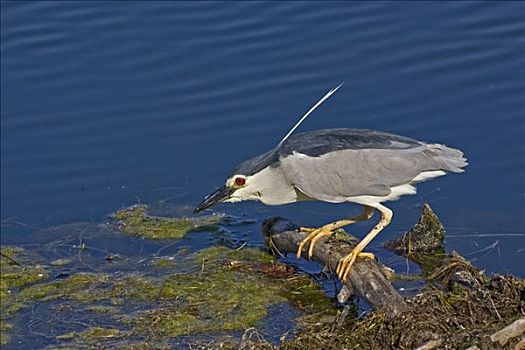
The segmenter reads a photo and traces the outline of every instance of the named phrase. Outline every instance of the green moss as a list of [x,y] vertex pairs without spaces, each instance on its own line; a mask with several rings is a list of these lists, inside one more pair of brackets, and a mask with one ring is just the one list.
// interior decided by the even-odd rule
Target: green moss
[[73,300],[84,303],[97,301],[108,300],[117,305],[121,304],[121,299],[130,299],[134,298],[142,300],[156,300],[159,296],[159,289],[155,282],[139,276],[132,275],[128,275],[118,278],[107,274],[87,273],[79,273],[62,280],[53,282],[46,284],[35,285],[24,289],[17,295],[18,300],[26,302],[32,300],[51,301],[49,300],[64,299]]
[[281,287],[275,283],[269,283],[263,279],[221,267],[207,273],[197,274],[181,274],[168,277],[161,286],[159,295],[161,299],[182,301],[170,306],[138,313],[126,321],[131,324],[141,333],[174,336],[206,332],[236,330],[247,328],[254,325],[266,315],[268,306],[287,300],[279,294]]
[[214,246],[201,250],[194,255],[194,260],[198,263],[214,261],[214,262],[221,261],[225,259],[236,260],[240,260],[261,263],[273,263],[276,257],[256,248],[247,248],[235,250],[222,246]]
[[52,266],[58,267],[60,266],[64,266],[69,264],[73,261],[70,259],[56,259],[49,264]]
[[192,218],[169,218],[152,216],[147,214],[147,207],[142,205],[138,205],[120,210],[113,214],[113,219],[117,221],[120,229],[124,232],[134,236],[138,236],[150,239],[177,239],[181,238],[190,231],[203,227],[213,226],[220,220],[221,216],[211,216]]
[[280,303],[289,302],[310,312],[325,311],[334,314],[331,304],[318,286],[305,276],[297,275],[284,279],[274,279],[258,273],[249,272],[221,264],[222,259],[227,259],[257,262],[261,264],[271,264],[272,256],[256,249],[231,250],[225,247],[213,247],[201,251],[194,256],[196,262],[206,261],[207,263],[200,273],[174,274],[165,279],[160,286],[158,298],[165,300],[176,300],[175,304],[161,308],[140,312],[130,317],[123,318],[125,322],[133,326],[138,333],[162,336],[176,336],[211,332],[241,330],[254,326],[265,317],[270,306]]
[[102,314],[114,314],[118,312],[118,311],[115,307],[111,306],[99,305],[95,305],[87,308],[87,310],[95,313]]
[[106,297],[108,298],[124,300],[135,299],[150,301],[159,300],[159,291],[158,282],[154,280],[150,280],[140,276],[134,275],[128,275],[116,280],[115,280],[113,285],[108,289]]
[[89,342],[97,341],[101,340],[110,339],[123,336],[122,332],[118,329],[112,328],[93,327],[81,332],[70,332],[57,336],[56,339],[59,340],[77,339]]
[[15,300],[18,306],[9,310],[10,313],[16,312],[19,308],[29,304],[34,300],[45,301],[49,301],[59,299],[69,299],[82,302],[95,301],[99,300],[104,297],[104,292],[95,288],[109,281],[110,276],[105,274],[79,273],[65,279],[45,284],[36,284],[23,289],[16,295]]
[[10,246],[5,246],[7,247],[2,247],[1,250],[0,250],[3,256],[2,258],[3,258],[7,257],[13,259],[17,259],[15,258],[23,253],[24,253],[24,249],[18,247]]
[[[197,272],[172,273],[162,279],[132,274],[78,273],[61,280],[44,283],[27,285],[12,295],[6,296],[12,302],[4,314],[9,315],[36,302],[59,300],[73,302],[66,305],[75,309],[75,303],[89,304],[76,309],[80,312],[106,313],[117,322],[124,322],[135,336],[144,337],[192,335],[202,333],[242,330],[255,325],[263,319],[272,305],[289,302],[309,313],[325,310],[334,311],[324,293],[308,277],[296,274],[287,274],[285,278],[274,278],[264,273],[271,268],[282,266],[273,262],[274,257],[260,250],[253,248],[235,250],[224,247],[212,247],[199,252],[189,259],[184,260],[187,270]],[[100,339],[120,337],[121,332],[115,329],[95,328],[80,332],[71,332],[60,335],[57,339],[73,342],[73,348],[80,338],[85,344],[96,344]],[[234,260],[237,264],[225,264],[224,259]],[[141,311],[129,312],[129,304]],[[126,304],[126,310],[120,308]]]
[[22,307],[21,303],[17,302],[15,296],[18,290],[24,287],[48,278],[46,270],[41,266],[35,265],[27,259],[27,254],[23,249],[15,247],[3,247],[1,251],[0,262],[0,302],[2,306],[0,315],[3,319],[10,313],[14,312]]
[[173,258],[160,258],[155,260],[154,259],[153,265],[154,267],[159,268],[165,268],[174,267],[176,264]]
[[37,266],[35,267],[22,267],[14,266],[8,269],[2,268],[0,280],[0,289],[18,288],[27,285],[47,278],[47,272],[42,268]]
[[25,259],[23,260],[25,253],[23,249],[15,247],[4,247],[1,251],[2,255],[0,257],[0,290],[4,292],[2,296],[5,296],[6,290],[13,288],[19,288],[24,286],[47,278],[47,273],[43,267],[29,263],[25,264]]
[[11,324],[1,321],[0,322],[0,345],[6,345],[8,342],[9,344],[10,336],[5,333],[13,328]]

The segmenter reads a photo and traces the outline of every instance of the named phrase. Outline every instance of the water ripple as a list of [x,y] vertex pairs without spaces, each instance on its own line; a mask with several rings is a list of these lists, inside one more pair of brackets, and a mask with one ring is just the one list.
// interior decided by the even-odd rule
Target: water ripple
[[[321,2],[107,2],[46,2],[1,2],[1,87],[2,205],[2,217],[17,217],[38,222],[53,215],[62,219],[79,218],[97,207],[97,213],[108,212],[133,200],[133,188],[184,187],[197,180],[200,188],[191,188],[181,200],[196,201],[240,160],[272,147],[306,109],[331,88],[345,80],[345,86],[301,126],[300,130],[328,127],[359,127],[385,130],[427,140],[443,142],[466,150],[472,164],[463,179],[443,179],[442,196],[454,196],[458,208],[476,202],[475,211],[492,213],[497,208],[523,208],[522,190],[524,163],[523,145],[525,6],[521,3],[472,2],[422,3],[373,2],[339,3]],[[503,209],[494,215],[510,215]],[[125,185],[127,190],[113,190]]]

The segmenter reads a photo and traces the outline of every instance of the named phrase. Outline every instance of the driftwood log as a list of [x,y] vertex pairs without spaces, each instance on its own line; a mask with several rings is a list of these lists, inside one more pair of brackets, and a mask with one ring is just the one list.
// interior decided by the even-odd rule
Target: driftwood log
[[[365,300],[374,310],[382,310],[393,317],[409,309],[403,298],[392,286],[382,271],[382,266],[375,261],[367,259],[357,259],[349,275],[349,279],[343,283],[346,289]],[[306,237],[308,233],[300,232],[297,225],[283,218],[276,217],[265,220],[263,224],[263,232],[269,247],[283,254],[296,252],[301,241]],[[334,272],[339,260],[350,252],[355,245],[351,241],[328,238],[321,238],[314,247],[312,259],[323,264]],[[306,248],[303,252],[303,258],[306,254]]]
[[[525,350],[525,281],[516,277],[495,275],[490,278],[480,269],[455,252],[445,254],[443,237],[445,232],[442,224],[429,206],[425,204],[419,221],[413,228],[398,238],[386,243],[385,247],[418,264],[421,269],[420,274],[411,276],[397,275],[385,277],[385,267],[375,261],[358,259],[353,268],[338,297],[344,292],[356,295],[367,301],[371,308],[383,312],[373,313],[352,325],[350,334],[330,326],[319,343],[318,327],[313,334],[305,334],[294,339],[297,348],[337,348],[341,343],[327,343],[326,339],[345,339],[351,343],[364,344],[370,348],[409,348],[423,350],[431,350],[445,348],[467,348],[471,350],[478,350],[487,348]],[[283,218],[271,218],[262,223],[267,245],[280,254],[295,253],[301,240],[306,237],[306,233],[299,232],[297,225]],[[333,271],[341,257],[349,253],[357,241],[347,240],[350,235],[344,234],[320,239],[313,250],[313,258]],[[409,307],[388,281],[391,277],[403,279],[409,277],[428,282],[428,286],[415,296],[407,297]],[[462,325],[461,330],[454,325]],[[376,335],[370,338],[371,331]]]

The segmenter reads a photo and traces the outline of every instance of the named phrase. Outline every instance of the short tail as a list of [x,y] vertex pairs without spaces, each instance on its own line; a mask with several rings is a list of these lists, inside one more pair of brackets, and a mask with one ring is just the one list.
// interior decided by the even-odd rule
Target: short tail
[[468,165],[467,160],[464,156],[462,151],[439,144],[428,144],[428,149],[426,150],[438,164],[441,170],[459,173],[465,171],[462,169]]

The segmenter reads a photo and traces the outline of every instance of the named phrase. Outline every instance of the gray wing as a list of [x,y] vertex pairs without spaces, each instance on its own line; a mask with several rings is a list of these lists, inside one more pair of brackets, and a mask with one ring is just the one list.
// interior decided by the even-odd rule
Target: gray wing
[[282,156],[291,154],[297,152],[311,156],[320,156],[329,152],[347,149],[406,149],[418,147],[425,143],[407,137],[383,132],[365,129],[338,128],[336,129],[321,129],[293,135],[280,146],[276,151]]
[[406,149],[418,147],[423,143],[413,139],[393,134],[364,129],[336,128],[338,129],[324,129],[295,134],[290,137],[281,145],[265,153],[250,159],[242,163],[232,171],[232,175],[237,174],[252,175],[260,171],[266,167],[278,163],[283,157],[291,155],[296,152],[313,157],[317,157],[333,151],[348,149],[365,149],[369,148],[378,149]]
[[343,202],[349,197],[366,195],[377,196],[389,196],[392,187],[403,184],[409,183],[422,172],[437,170],[461,172],[461,168],[467,164],[460,151],[441,145],[419,143],[417,147],[392,149],[346,149],[328,152],[320,156],[314,157],[297,152],[281,157],[280,164],[289,181],[299,190],[311,198],[329,202]]

